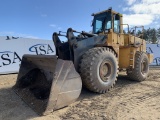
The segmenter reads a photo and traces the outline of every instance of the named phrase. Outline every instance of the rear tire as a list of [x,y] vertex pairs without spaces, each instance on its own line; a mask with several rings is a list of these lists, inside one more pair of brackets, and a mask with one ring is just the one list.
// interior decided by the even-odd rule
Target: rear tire
[[99,93],[105,93],[111,88],[112,88],[115,83],[117,79],[116,78],[118,75],[118,64],[116,56],[113,50],[112,50],[108,48],[102,47],[98,47],[88,50],[82,57],[82,58],[80,66],[80,74],[82,79],[83,85],[91,91]]
[[146,53],[137,51],[135,55],[134,69],[131,71],[127,70],[127,74],[130,79],[137,81],[143,81],[147,78],[149,71],[149,64],[148,55],[147,57]]

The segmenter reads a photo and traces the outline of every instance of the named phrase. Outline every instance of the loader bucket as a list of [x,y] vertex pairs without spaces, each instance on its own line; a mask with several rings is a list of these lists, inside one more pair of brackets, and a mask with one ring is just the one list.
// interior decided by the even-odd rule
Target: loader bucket
[[63,60],[61,59],[57,59],[57,56],[51,55],[24,55],[22,59],[22,60],[17,80],[15,86],[13,86],[14,91],[32,108],[39,114],[42,115],[46,115],[56,110],[64,107],[70,104],[76,100],[79,96],[81,92],[82,84],[80,76],[76,71],[72,62],[72,61]]

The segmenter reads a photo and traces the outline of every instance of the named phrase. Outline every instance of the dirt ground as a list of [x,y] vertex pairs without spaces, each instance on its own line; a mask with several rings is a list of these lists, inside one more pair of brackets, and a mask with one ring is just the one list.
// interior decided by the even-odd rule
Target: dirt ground
[[29,107],[16,95],[12,89],[12,86],[16,83],[17,74],[5,75],[0,75],[0,120],[29,120],[27,119],[34,120],[51,120],[66,119],[70,120],[74,119],[79,120],[77,119],[104,120],[160,120],[160,70],[150,70],[149,76],[147,80],[142,82],[138,82],[132,81],[127,78],[124,73],[121,73],[115,86],[112,90],[105,94],[97,94],[89,91],[84,88],[83,89],[79,99],[74,103],[63,109],[61,109],[49,115],[45,116],[39,116]]

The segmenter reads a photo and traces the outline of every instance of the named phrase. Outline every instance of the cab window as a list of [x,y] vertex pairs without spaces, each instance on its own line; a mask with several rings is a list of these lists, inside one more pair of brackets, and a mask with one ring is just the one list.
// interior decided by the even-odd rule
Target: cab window
[[120,17],[117,13],[115,16],[114,14],[114,32],[119,33],[120,33]]

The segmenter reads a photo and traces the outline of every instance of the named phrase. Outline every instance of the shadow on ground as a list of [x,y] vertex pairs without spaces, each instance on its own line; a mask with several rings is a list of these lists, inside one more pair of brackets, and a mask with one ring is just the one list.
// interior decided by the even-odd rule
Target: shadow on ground
[[[114,94],[117,90],[117,92],[122,91],[120,90],[124,88],[122,87],[128,86],[130,84],[139,84],[139,82],[131,80],[125,75],[119,75],[116,82],[115,86],[110,90],[112,91],[108,91],[108,92],[104,94],[112,95],[110,94],[114,92]],[[81,94],[78,100],[88,99],[98,96],[102,95],[97,93],[92,92],[87,89],[83,87],[82,90]]]
[[23,102],[21,100],[13,91],[12,88],[1,88],[0,91],[0,119],[3,120],[12,120],[10,119],[15,120],[27,120],[31,118],[37,117],[37,114],[32,110]]

